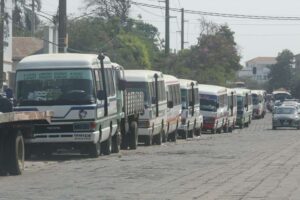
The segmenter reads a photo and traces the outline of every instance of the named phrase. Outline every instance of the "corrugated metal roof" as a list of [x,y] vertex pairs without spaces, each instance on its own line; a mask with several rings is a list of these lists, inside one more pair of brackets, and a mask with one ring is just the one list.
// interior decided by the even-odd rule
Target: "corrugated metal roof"
[[31,55],[35,54],[43,49],[43,40],[37,38],[31,37],[13,37],[12,40],[12,52],[13,60],[20,60],[25,57]]

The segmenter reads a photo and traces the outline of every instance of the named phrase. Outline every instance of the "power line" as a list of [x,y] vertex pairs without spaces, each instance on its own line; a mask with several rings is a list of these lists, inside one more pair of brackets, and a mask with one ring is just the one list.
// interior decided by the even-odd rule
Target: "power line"
[[[250,15],[235,14],[231,14],[212,12],[201,11],[189,10],[185,10],[186,13],[191,14],[201,15],[208,16],[220,17],[227,18],[232,18],[247,19],[266,20],[276,20],[281,21],[279,20],[286,21],[300,21],[300,17],[295,17],[277,16],[268,16]],[[166,7],[149,4],[132,1],[131,3],[134,5],[141,6],[158,9],[162,9]],[[174,8],[170,8],[170,10],[176,12],[180,12],[180,9]]]

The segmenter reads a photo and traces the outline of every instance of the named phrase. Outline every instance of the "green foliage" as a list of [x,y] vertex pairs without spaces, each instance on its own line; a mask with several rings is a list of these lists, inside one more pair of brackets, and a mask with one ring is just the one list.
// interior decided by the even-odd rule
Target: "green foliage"
[[[151,65],[150,56],[155,55],[150,51],[154,48],[154,44],[152,44],[153,38],[148,38],[147,31],[139,30],[139,33],[134,26],[134,21],[130,26],[132,27],[123,27],[118,18],[114,18],[109,21],[101,18],[88,18],[70,22],[68,27],[69,33],[69,44],[70,50],[76,51],[77,50],[85,52],[91,52],[95,53],[104,52],[111,57],[113,61],[130,68],[145,68],[150,69]],[[150,25],[144,27],[149,28]],[[129,30],[131,31],[126,31],[125,29]]]
[[[15,0],[15,6],[13,10],[13,16],[12,14],[13,24],[13,36],[30,36],[32,24],[32,14],[31,5],[29,5],[33,2],[30,0]],[[41,0],[34,0],[35,6],[36,11],[40,11],[41,9],[42,3],[41,5]],[[38,16],[35,13],[35,18],[36,26],[40,24],[41,23]]]
[[279,53],[276,59],[277,63],[270,66],[269,83],[269,90],[272,90],[280,88],[284,88],[288,90],[290,90],[292,85],[292,77],[293,79],[292,72],[292,66],[294,58],[294,56],[292,52],[288,50],[283,50],[283,51]]
[[213,28],[205,34],[200,35],[197,45],[192,46],[190,50],[185,50],[181,51],[176,55],[171,55],[163,61],[161,62],[160,67],[161,69],[165,66],[167,73],[171,73],[180,77],[190,78],[198,81],[201,83],[225,85],[226,81],[230,81],[235,79],[235,74],[237,70],[241,69],[241,65],[239,64],[240,56],[237,50],[236,44],[234,40],[234,33],[226,26],[219,26],[219,27],[212,23]]

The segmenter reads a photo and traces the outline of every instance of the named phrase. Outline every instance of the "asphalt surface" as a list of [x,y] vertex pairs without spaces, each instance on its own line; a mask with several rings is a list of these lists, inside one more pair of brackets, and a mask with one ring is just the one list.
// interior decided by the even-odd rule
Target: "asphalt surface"
[[300,199],[300,130],[288,129],[271,130],[271,117],[269,113],[265,119],[252,121],[250,127],[241,130],[237,129],[232,133],[212,134],[203,134],[202,136],[185,141],[181,140],[175,143],[167,143],[160,146],[153,146],[149,147],[139,146],[138,150],[125,151],[107,156],[102,156],[97,159],[92,159],[77,155],[59,155],[47,160],[26,161],[26,170],[22,176],[0,176],[0,199],[52,199],[103,199],[107,200],[120,199],[130,200],[135,199],[149,200],[158,199],[177,199],[182,200],[193,199],[220,199],[224,200],[249,199],[259,200],[264,199],[282,199]]

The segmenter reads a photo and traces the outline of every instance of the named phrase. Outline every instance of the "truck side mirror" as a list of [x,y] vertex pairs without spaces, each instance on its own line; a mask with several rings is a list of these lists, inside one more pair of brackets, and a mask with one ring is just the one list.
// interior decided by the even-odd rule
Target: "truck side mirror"
[[216,106],[217,110],[220,106],[219,103],[217,103]]
[[174,105],[173,101],[168,101],[167,105],[169,109],[170,108],[173,108],[174,106]]
[[97,98],[100,100],[105,100],[105,94],[104,90],[100,90],[98,91],[97,92]]
[[156,97],[153,96],[151,99],[151,103],[154,104],[156,104]]
[[194,105],[192,100],[191,102],[190,100],[189,105],[189,106],[193,106]]
[[126,89],[126,80],[122,79],[119,79],[118,84],[118,88],[123,91]]

